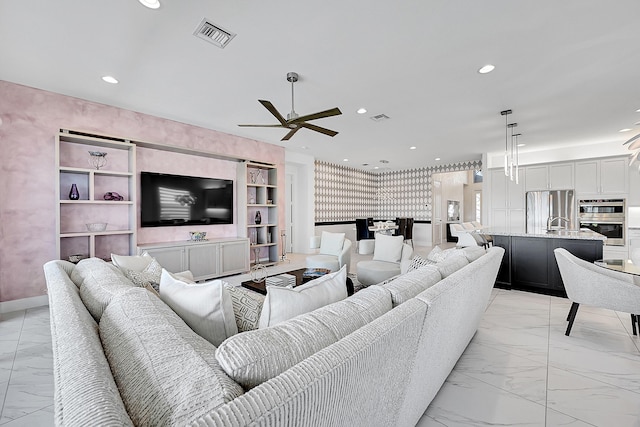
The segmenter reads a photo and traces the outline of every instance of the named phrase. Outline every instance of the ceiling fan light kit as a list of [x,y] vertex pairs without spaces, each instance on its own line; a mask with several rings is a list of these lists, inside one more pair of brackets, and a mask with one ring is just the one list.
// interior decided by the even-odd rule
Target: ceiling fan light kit
[[289,72],[286,76],[287,81],[291,82],[291,110],[286,119],[277,110],[270,101],[264,100],[258,100],[262,105],[278,120],[279,124],[267,124],[263,125],[255,124],[240,124],[239,127],[280,127],[290,130],[281,140],[284,141],[289,140],[300,128],[306,128],[332,137],[338,134],[338,132],[309,123],[308,121],[334,116],[342,114],[338,107],[316,113],[301,116],[294,111],[294,83],[299,80],[299,75],[295,72]]

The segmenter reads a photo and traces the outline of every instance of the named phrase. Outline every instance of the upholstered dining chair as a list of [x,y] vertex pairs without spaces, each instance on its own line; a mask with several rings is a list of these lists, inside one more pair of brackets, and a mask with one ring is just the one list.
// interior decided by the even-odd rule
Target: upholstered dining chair
[[572,303],[567,319],[568,323],[565,335],[569,336],[573,324],[580,304],[584,304],[624,312],[631,313],[633,335],[637,335],[637,326],[640,322],[640,284],[635,284],[633,275],[609,270],[576,257],[564,248],[556,248],[554,253],[567,294]]
[[414,247],[413,241],[412,239],[412,235],[414,223],[414,218],[410,217],[407,220],[404,235],[404,239],[405,243],[410,241],[411,246]]

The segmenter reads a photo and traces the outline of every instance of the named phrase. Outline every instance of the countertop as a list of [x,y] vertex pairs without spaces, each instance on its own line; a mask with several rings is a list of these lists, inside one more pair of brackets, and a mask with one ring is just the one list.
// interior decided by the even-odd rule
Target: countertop
[[573,239],[580,240],[607,240],[606,236],[589,230],[552,230],[554,231],[539,230],[532,232],[525,233],[513,232],[509,232],[498,230],[486,229],[482,232],[485,234],[500,236],[532,237],[541,238]]

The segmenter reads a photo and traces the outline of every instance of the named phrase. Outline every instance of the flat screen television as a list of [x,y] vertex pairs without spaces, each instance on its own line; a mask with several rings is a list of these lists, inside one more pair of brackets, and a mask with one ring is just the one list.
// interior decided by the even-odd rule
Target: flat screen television
[[233,180],[174,175],[142,171],[141,176],[141,227],[225,224],[233,224]]

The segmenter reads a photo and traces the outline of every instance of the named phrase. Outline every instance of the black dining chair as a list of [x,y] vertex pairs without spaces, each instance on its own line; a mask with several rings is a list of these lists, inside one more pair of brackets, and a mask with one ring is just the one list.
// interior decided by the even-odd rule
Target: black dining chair
[[397,217],[395,221],[395,222],[398,227],[393,234],[394,236],[398,236],[400,235],[405,236],[406,227],[407,223],[407,218],[401,218]]
[[414,222],[414,218],[406,218],[406,225],[404,233],[404,239],[406,243],[408,240],[413,248],[413,246],[412,234]]
[[[356,218],[356,246],[358,246],[360,241],[361,240],[374,239],[375,237],[374,232],[369,230],[369,218]],[[373,225],[373,220],[371,217],[371,225]]]

